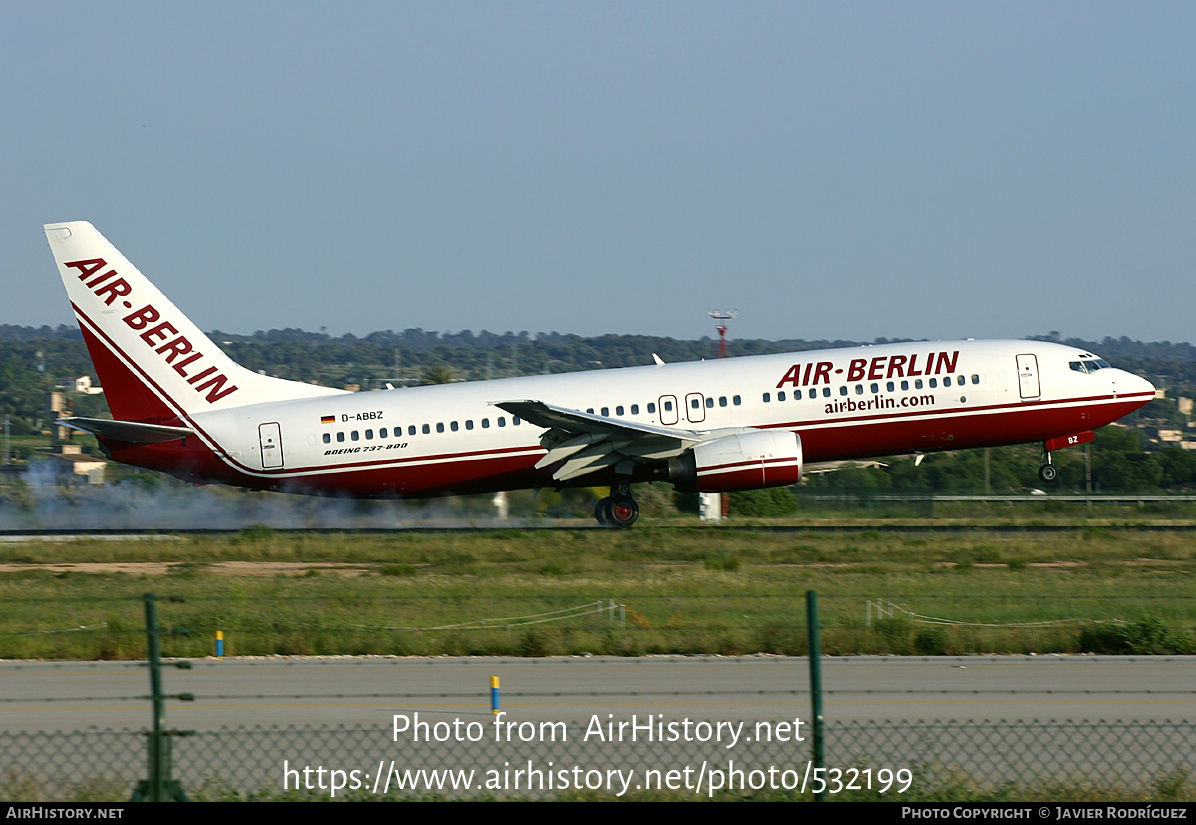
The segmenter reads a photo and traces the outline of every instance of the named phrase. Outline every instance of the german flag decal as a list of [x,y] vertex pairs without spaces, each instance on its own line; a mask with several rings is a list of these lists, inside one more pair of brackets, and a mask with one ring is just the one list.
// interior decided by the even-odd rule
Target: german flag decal
[[321,424],[330,424],[335,423],[337,417],[333,416],[321,416]]

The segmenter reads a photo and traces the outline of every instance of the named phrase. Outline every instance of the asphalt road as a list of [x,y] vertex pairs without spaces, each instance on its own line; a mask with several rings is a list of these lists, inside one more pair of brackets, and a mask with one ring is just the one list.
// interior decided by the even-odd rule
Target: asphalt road
[[[548,658],[544,659],[362,658],[196,660],[189,671],[166,667],[163,678],[166,692],[195,694],[195,702],[169,701],[166,720],[171,727],[206,730],[229,726],[318,724],[389,725],[392,714],[420,711],[427,717],[490,717],[490,678],[501,677],[501,708],[518,719],[585,721],[595,714],[648,714],[709,719],[776,720],[810,716],[808,663],[804,658],[746,657]],[[823,659],[824,713],[828,720],[1124,720],[1196,719],[1196,657],[995,656],[991,657],[847,657]],[[150,724],[148,668],[143,664],[114,662],[88,663],[0,663],[0,730],[74,730],[88,727],[143,728]]]

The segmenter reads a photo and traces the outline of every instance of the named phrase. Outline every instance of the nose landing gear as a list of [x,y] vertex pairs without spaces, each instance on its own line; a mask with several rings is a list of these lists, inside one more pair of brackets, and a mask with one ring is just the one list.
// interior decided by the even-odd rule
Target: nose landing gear
[[1050,463],[1050,457],[1048,452],[1046,462],[1041,465],[1039,469],[1039,477],[1043,482],[1050,483],[1055,481],[1057,477],[1057,467],[1052,463]]

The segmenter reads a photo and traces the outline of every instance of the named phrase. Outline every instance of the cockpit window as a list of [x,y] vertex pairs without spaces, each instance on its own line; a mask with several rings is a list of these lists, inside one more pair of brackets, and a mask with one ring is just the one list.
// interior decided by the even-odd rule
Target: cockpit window
[[1068,362],[1071,370],[1084,373],[1091,373],[1103,369],[1112,368],[1109,364],[1102,359],[1092,358],[1079,361]]

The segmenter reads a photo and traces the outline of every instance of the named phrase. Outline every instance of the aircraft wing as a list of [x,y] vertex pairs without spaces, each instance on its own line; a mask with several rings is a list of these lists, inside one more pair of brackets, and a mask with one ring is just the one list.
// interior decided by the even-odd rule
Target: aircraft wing
[[694,444],[707,440],[709,432],[658,426],[603,416],[532,400],[512,400],[492,403],[497,407],[546,430],[540,440],[547,453],[536,465],[537,469],[563,462],[553,473],[554,480],[565,481],[623,463],[628,474],[635,463],[664,460],[679,455]]

